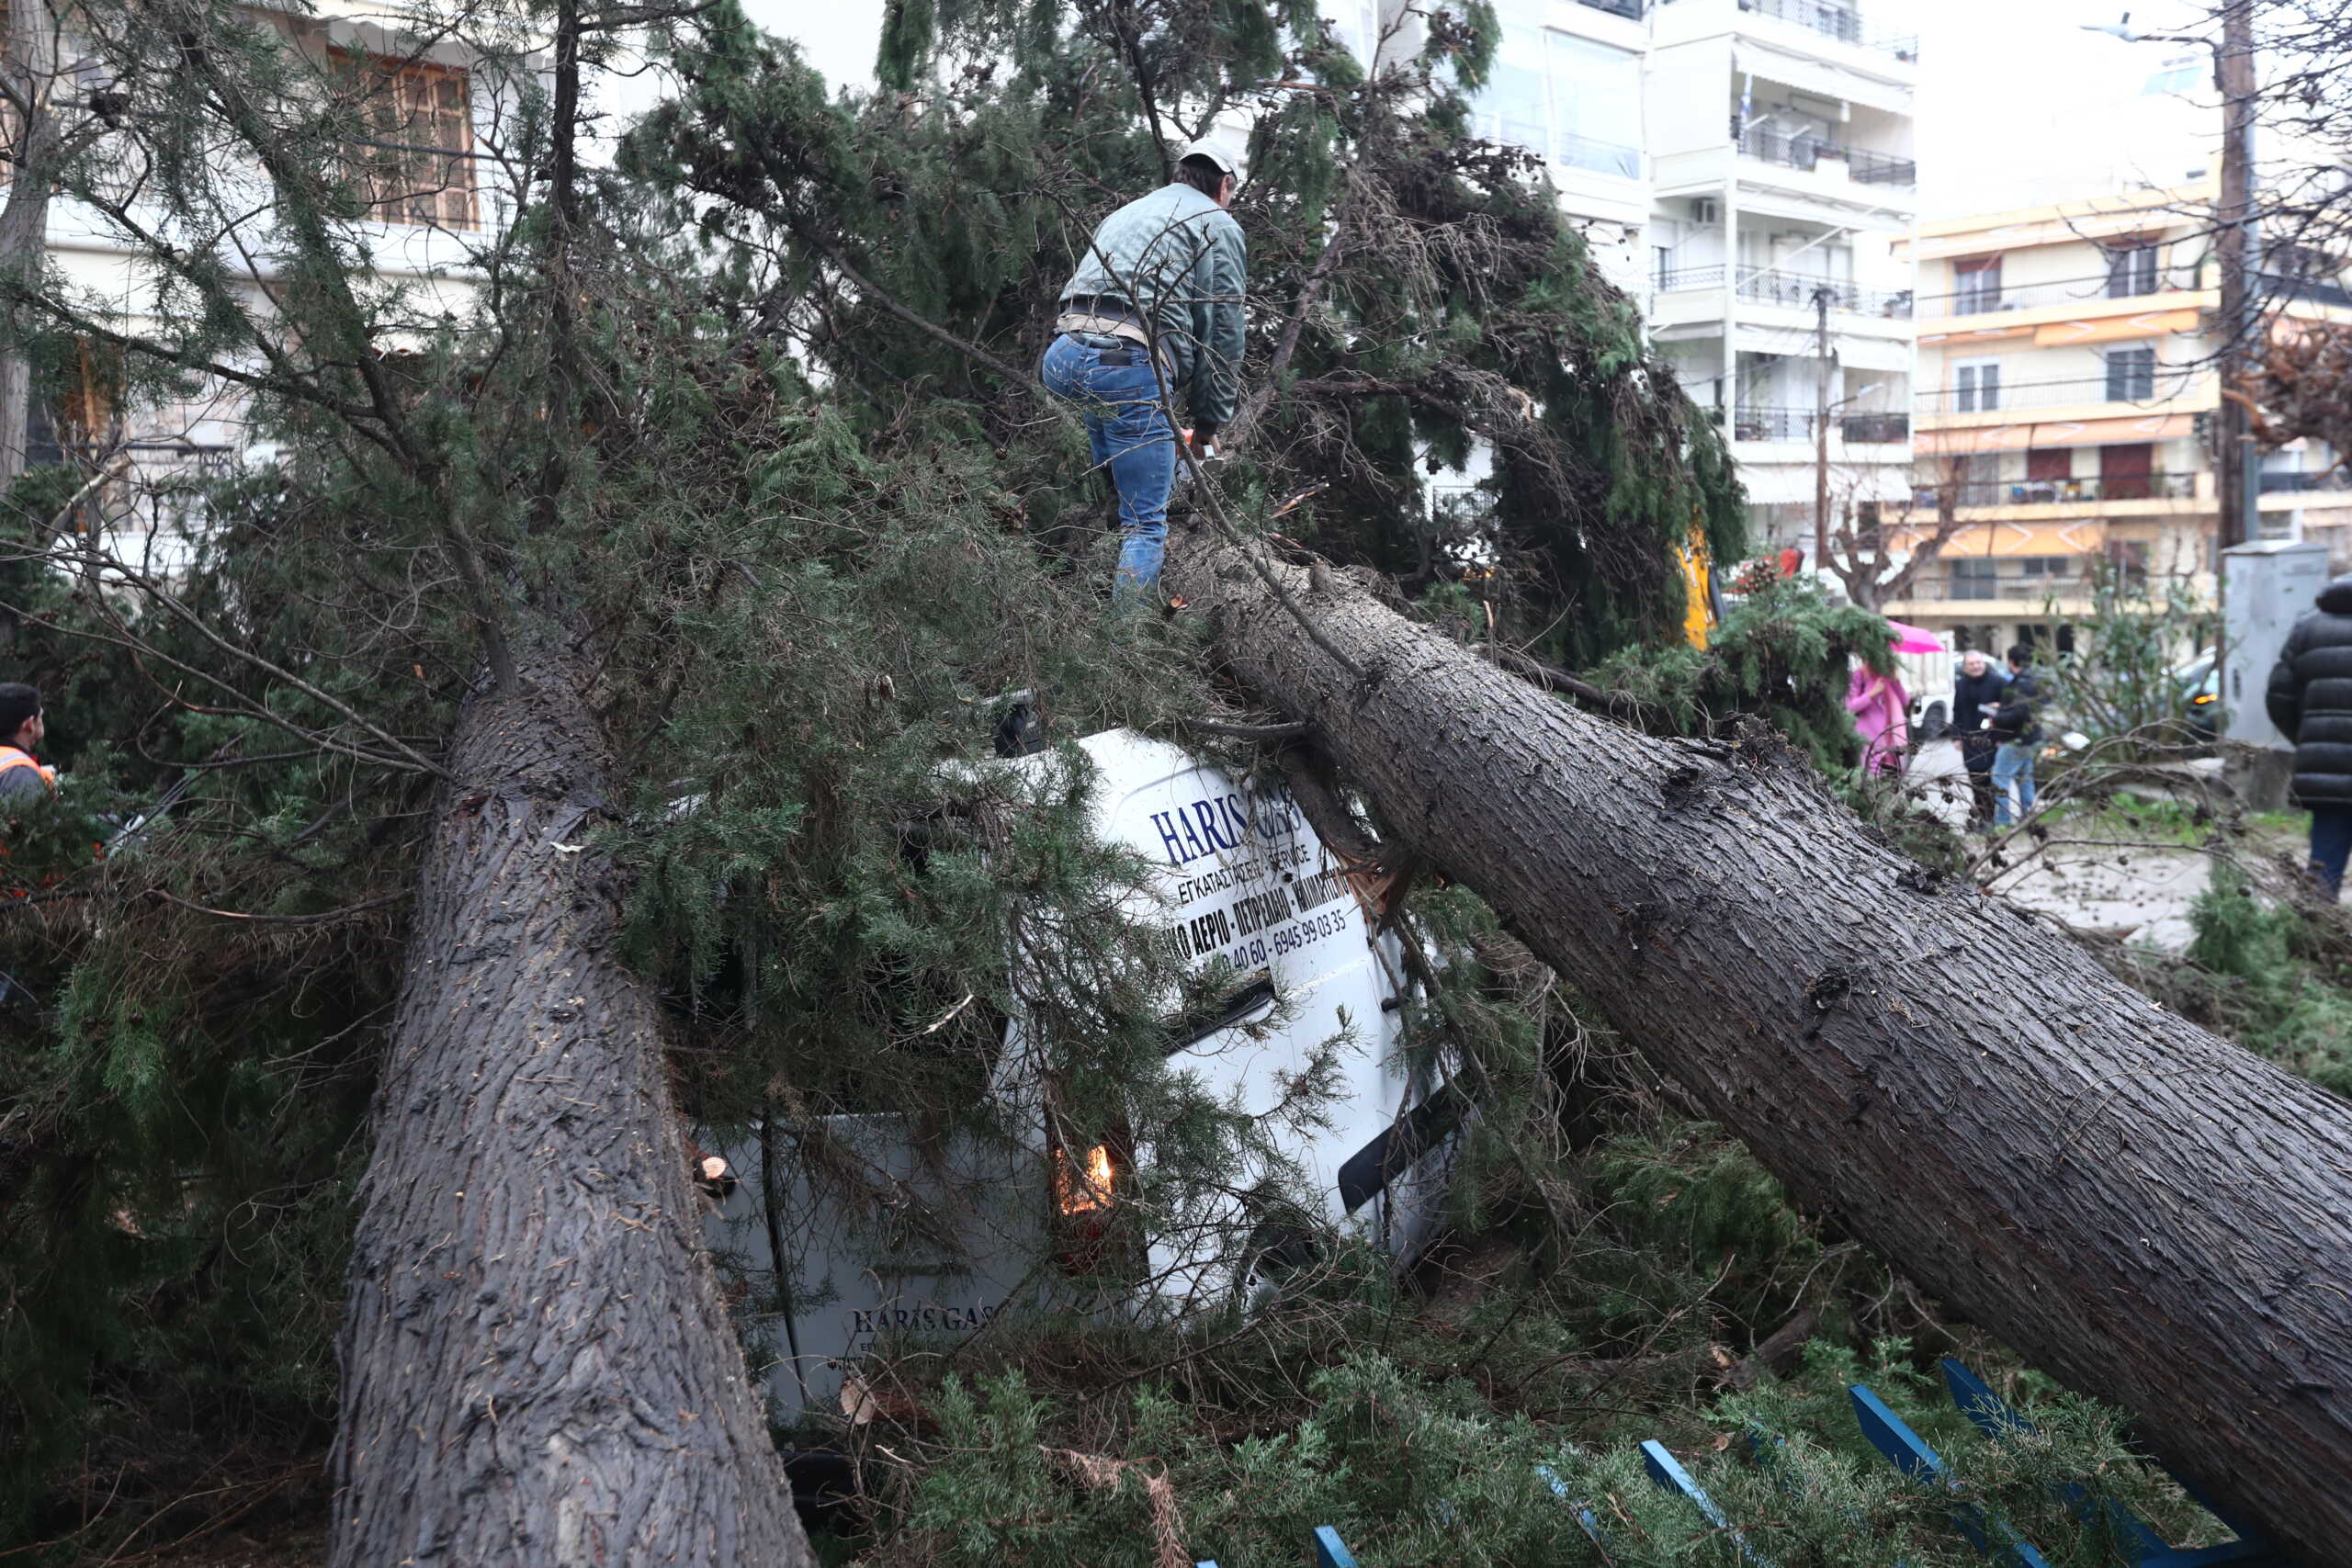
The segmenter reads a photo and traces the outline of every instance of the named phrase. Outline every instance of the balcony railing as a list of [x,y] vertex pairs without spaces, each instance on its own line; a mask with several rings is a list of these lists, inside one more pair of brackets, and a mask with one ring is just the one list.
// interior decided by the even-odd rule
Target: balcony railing
[[2198,288],[2199,268],[2194,265],[2166,268],[2132,268],[2091,276],[2008,285],[1993,282],[1947,294],[1920,296],[1917,313],[1924,317],[1973,315],[2111,299],[2133,299]]
[[1927,578],[1915,581],[1905,592],[1904,598],[1924,602],[1995,601],[2038,603],[2050,598],[2064,599],[2087,597],[2091,590],[2090,580],[2083,576],[2001,579],[1962,578]]
[[[1814,441],[1818,414],[1815,409],[1788,407],[1744,407],[1731,411],[1733,439],[1739,441]],[[1870,412],[1843,412],[1833,411],[1829,415],[1831,431],[1849,444],[1900,444],[1909,439],[1909,417],[1903,413]],[[1722,423],[1724,410],[1710,410],[1716,423]]]
[[1551,138],[1551,152],[1555,162],[1570,166],[1632,178],[1641,177],[1641,149],[1563,131],[1555,131]]
[[2352,491],[2352,473],[2341,466],[2326,470],[2301,472],[2263,472],[2260,476],[2259,489],[2261,493],[2300,493]]
[[[1956,507],[2055,505],[2081,502],[2194,499],[2197,489],[2194,474],[2151,474],[2051,479],[1964,481],[1957,485]],[[1915,513],[1934,513],[1939,505],[1941,486],[1914,486],[1912,503]]]
[[[1770,304],[1811,309],[1816,289],[1828,289],[1832,310],[1895,319],[1907,318],[1911,312],[1911,294],[1862,288],[1849,282],[1823,276],[1753,266],[1737,268],[1736,292],[1740,298]],[[1666,270],[1657,275],[1656,287],[1663,292],[1722,288],[1725,270],[1717,266]]]
[[1914,395],[1917,412],[1923,415],[2018,411],[2078,404],[2126,402],[2138,406],[2151,405],[2187,396],[2199,382],[2195,372],[2160,372],[2152,380],[2120,372],[2110,376],[2003,383],[1990,389],[1938,388],[1921,389]]
[[1841,41],[1883,51],[1909,62],[1917,59],[1917,39],[1865,39],[1859,10],[1826,0],[1740,0],[1741,11],[1784,19]]
[[1810,172],[1824,161],[1844,162],[1849,177],[1857,183],[1910,186],[1916,185],[1917,166],[1915,161],[1835,142],[1805,133],[1792,135],[1751,128],[1742,130],[1735,115],[1731,130],[1740,153],[1761,161]]
[[2352,306],[2352,290],[2337,282],[2289,274],[2266,273],[2257,275],[2256,288],[2261,295],[2274,300],[2290,299],[2341,306]]

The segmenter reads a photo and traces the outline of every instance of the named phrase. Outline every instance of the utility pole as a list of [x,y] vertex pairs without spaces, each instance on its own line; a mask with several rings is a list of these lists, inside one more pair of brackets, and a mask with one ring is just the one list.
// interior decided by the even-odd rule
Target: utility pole
[[[2260,336],[2256,245],[2253,149],[2256,95],[2251,0],[2232,0],[2223,7],[2222,39],[2215,54],[2215,83],[2223,103],[2225,135],[2222,162],[2220,225],[2215,240],[2220,276],[2221,346],[2218,367],[2222,387],[2234,393]],[[2247,542],[2258,535],[2259,467],[2247,408],[2237,398],[2224,396],[2219,412],[2217,463],[2220,549]]]
[[1816,573],[1828,570],[1828,509],[1829,505],[1828,440],[1831,366],[1828,324],[1828,313],[1832,289],[1826,284],[1815,287],[1813,299],[1816,313],[1816,407],[1815,419],[1815,567]]

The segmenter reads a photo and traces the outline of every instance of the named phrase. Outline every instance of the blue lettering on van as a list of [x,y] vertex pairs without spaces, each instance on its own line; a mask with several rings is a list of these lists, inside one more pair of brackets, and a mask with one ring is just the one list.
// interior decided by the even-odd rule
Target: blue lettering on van
[[1181,867],[1219,852],[1243,850],[1253,840],[1271,840],[1297,835],[1302,822],[1287,795],[1278,792],[1263,797],[1241,792],[1200,798],[1171,810],[1151,813],[1150,820],[1171,866]]

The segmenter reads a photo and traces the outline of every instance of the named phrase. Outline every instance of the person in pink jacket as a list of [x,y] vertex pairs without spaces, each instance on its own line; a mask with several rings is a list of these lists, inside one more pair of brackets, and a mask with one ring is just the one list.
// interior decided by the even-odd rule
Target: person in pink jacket
[[1857,665],[1851,676],[1845,704],[1864,743],[1864,769],[1900,774],[1904,768],[1908,740],[1908,693],[1894,674],[1880,674]]

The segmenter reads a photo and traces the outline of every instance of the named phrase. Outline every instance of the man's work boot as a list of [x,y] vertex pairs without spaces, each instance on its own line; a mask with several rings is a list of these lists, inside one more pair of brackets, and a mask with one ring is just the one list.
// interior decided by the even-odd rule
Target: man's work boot
[[2340,897],[2340,876],[2331,874],[2324,863],[2315,858],[2307,863],[2306,873],[2312,886],[2324,902],[2332,904],[2337,902]]

